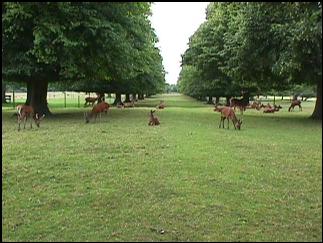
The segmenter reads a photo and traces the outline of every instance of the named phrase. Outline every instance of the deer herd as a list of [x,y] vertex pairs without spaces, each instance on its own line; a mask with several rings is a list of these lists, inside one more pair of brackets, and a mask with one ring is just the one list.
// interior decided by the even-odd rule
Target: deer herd
[[[221,105],[218,103],[214,105],[214,111],[220,113],[220,121],[219,128],[224,127],[224,122],[227,118],[227,128],[229,129],[230,120],[232,121],[234,128],[239,130],[241,129],[242,119],[238,119],[235,113],[235,109],[237,108],[241,111],[241,115],[247,109],[255,109],[259,111],[263,108],[263,113],[272,113],[277,112],[283,108],[279,105],[270,105],[269,103],[265,105],[258,101],[254,101],[251,105],[248,98],[246,100],[244,96],[242,99],[232,98],[230,100],[230,104],[227,106]],[[86,123],[90,123],[90,119],[94,119],[94,123],[96,121],[98,114],[101,122],[101,116],[104,111],[106,115],[110,107],[110,105],[103,100],[98,97],[85,97],[85,107],[87,104],[92,105],[91,111],[84,113],[84,118]],[[32,128],[32,119],[39,128],[41,120],[46,116],[44,115],[40,115],[34,111],[33,107],[29,105],[18,105],[16,108],[17,112],[16,112],[18,123],[18,131],[20,131],[21,122],[24,121],[24,130],[28,119],[30,120],[30,128]],[[155,126],[160,125],[160,121],[158,117],[153,115],[157,110],[161,110],[165,108],[165,104],[164,101],[160,101],[155,110],[151,110],[149,113],[149,117],[148,126]],[[115,107],[123,109],[126,108],[135,107],[135,101],[133,100],[130,102],[119,102]],[[293,100],[288,110],[289,112],[293,111],[295,106],[298,106],[300,111],[302,110],[301,104],[301,100]],[[96,105],[95,102],[99,102]]]

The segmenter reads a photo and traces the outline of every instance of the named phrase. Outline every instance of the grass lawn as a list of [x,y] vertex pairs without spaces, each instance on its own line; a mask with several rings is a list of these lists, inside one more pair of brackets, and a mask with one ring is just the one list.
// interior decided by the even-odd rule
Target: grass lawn
[[[16,118],[12,117],[13,110],[8,108],[2,110],[2,241],[322,241],[322,123],[308,119],[314,108],[314,101],[303,102],[303,111],[288,112],[288,101],[282,101],[283,110],[273,114],[267,114],[254,110],[247,110],[243,116],[242,131],[234,130],[231,122],[230,129],[218,129],[220,117],[210,106],[181,95],[163,95],[140,101],[138,107],[120,110],[113,107],[100,122],[85,124],[82,113],[90,108],[58,108],[49,104],[54,116],[43,120],[39,129],[34,125],[18,132]],[[148,127],[148,112],[163,99],[166,105],[165,110],[157,110],[156,115],[160,118],[161,126]]]

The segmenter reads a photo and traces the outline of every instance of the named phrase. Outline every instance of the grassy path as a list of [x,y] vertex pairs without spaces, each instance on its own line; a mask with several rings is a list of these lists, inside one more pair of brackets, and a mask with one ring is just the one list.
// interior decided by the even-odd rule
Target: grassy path
[[[322,241],[322,123],[307,119],[313,110],[314,102],[304,103],[303,112],[287,112],[288,105],[283,103],[284,110],[270,115],[249,109],[245,114],[241,131],[223,129],[218,128],[220,114],[213,112],[212,107],[183,96],[169,95],[153,97],[140,102],[136,108],[123,110],[112,108],[101,122],[85,124],[83,118],[84,108],[53,109],[54,117],[43,121],[40,128],[18,132],[15,118],[11,117],[13,110],[2,110],[2,241]],[[166,101],[166,109],[157,111],[162,124],[158,127],[148,127],[148,111],[162,99]]]

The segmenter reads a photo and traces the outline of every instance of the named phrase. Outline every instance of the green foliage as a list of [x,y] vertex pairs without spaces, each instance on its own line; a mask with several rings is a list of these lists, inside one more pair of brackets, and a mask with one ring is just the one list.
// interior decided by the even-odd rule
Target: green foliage
[[3,34],[2,32],[3,46],[2,52],[4,62],[2,70],[4,80],[26,82],[32,80],[44,80],[52,82],[62,82],[61,86],[71,90],[98,91],[117,91],[111,89],[121,86],[124,90],[133,86],[141,88],[136,79],[138,75],[146,75],[152,84],[147,84],[149,91],[157,91],[164,81],[164,74],[161,56],[154,46],[157,40],[148,18],[150,14],[150,3],[92,3],[88,2],[76,3],[67,2],[51,3],[9,3],[4,4],[2,16]]
[[210,95],[217,96],[236,95],[243,89],[264,93],[274,90],[279,91],[290,89],[293,85],[305,83],[310,84],[317,84],[318,80],[322,80],[322,20],[321,5],[317,3],[210,3],[207,9],[207,16],[206,21],[199,28],[190,39],[189,46],[182,58],[183,69],[187,66],[195,66],[198,76],[195,80],[180,78],[181,87],[191,86],[190,91],[185,93],[194,96],[196,87],[205,96]]

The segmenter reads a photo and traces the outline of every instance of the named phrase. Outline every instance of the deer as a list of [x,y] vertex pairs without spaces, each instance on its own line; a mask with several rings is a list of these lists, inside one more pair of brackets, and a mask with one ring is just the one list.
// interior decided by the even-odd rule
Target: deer
[[156,106],[158,107],[155,108],[160,109],[164,109],[165,107],[165,105],[163,101],[160,101],[160,104]]
[[221,112],[224,107],[218,107],[218,104],[215,104],[214,109],[213,111],[217,112]]
[[86,106],[91,104],[93,108],[95,102],[98,100],[98,97],[87,97],[86,96],[85,101],[84,107],[86,107]]
[[233,98],[233,96],[230,100],[230,107],[233,107],[235,111],[237,106],[240,110],[242,114],[244,110],[245,111],[247,106],[249,105],[249,101],[244,97],[241,99]]
[[261,108],[261,104],[262,106],[261,102],[258,101],[254,101],[251,105],[247,106],[247,108],[260,110]]
[[30,127],[32,130],[32,117],[35,123],[38,128],[40,127],[40,122],[45,116],[45,114],[43,114],[40,118],[38,113],[35,113],[33,107],[29,105],[19,105],[15,108],[17,109],[18,125],[18,131],[20,131],[20,125],[22,120],[24,120],[24,128],[25,130],[26,123],[28,118],[30,118]]
[[100,122],[101,120],[101,113],[104,112],[107,114],[107,112],[109,108],[109,104],[105,102],[102,102],[95,105],[90,112],[86,113],[84,113],[85,122],[88,123],[89,123],[91,117],[92,118],[94,116],[96,122],[97,115],[99,114],[100,116]]
[[156,117],[152,114],[156,111],[155,110],[151,110],[150,113],[150,118],[148,124],[149,126],[160,125],[160,121],[159,121],[158,117]]
[[230,107],[223,107],[221,111],[221,118],[219,126],[220,129],[221,127],[221,123],[223,123],[223,126],[222,126],[224,129],[224,120],[227,119],[228,123],[227,129],[228,128],[229,130],[229,120],[232,120],[235,130],[237,127],[239,131],[240,130],[242,122],[242,120],[238,119],[237,118],[234,111],[235,110]]
[[291,103],[291,104],[288,110],[289,112],[294,110],[295,105],[296,106],[299,106],[299,110],[302,111],[301,102],[300,100],[293,100]]
[[279,105],[278,106],[274,104],[274,107],[271,107],[271,106],[264,109],[263,113],[273,113],[280,110],[281,109],[283,108]]
[[121,101],[117,103],[117,108],[122,108],[120,109],[125,108],[125,106],[123,102]]
[[134,107],[135,106],[134,101],[133,99],[131,102],[127,102],[123,103],[123,107],[125,108]]

